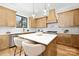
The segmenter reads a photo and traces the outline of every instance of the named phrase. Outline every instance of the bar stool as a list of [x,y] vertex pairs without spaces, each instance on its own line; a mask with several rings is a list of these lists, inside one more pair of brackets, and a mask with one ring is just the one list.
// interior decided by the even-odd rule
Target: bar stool
[[27,43],[27,41],[23,41],[22,44],[22,46],[26,55],[29,56],[38,56],[42,54],[45,50],[45,46],[41,44],[39,44]]
[[28,42],[33,43],[33,42],[28,40],[17,37],[14,37],[14,42],[16,47],[14,53],[14,57],[16,54],[16,50],[18,46],[20,49],[20,54],[18,55],[21,55],[22,49],[22,42],[25,41],[27,42],[25,43],[30,43]]

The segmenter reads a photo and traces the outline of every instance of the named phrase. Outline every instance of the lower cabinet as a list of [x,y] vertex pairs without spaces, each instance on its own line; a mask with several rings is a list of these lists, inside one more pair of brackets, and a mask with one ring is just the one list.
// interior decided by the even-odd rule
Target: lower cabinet
[[79,56],[79,35],[74,34],[76,35],[72,34],[60,34],[59,33],[58,38],[56,41],[57,51],[57,55],[62,56]]
[[72,39],[71,37],[72,41],[72,46],[78,48],[79,48],[79,35],[72,35]]
[[72,46],[72,38],[71,40],[72,36],[73,35],[67,34],[58,34],[58,38],[56,43],[59,44],[70,46]]
[[0,35],[0,50],[2,50],[8,48],[9,48],[9,36],[7,35]]

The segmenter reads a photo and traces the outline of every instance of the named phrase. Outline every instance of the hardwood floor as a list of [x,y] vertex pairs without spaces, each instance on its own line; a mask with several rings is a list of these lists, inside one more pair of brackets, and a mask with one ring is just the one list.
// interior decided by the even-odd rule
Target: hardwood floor
[[79,56],[79,49],[72,47],[67,46],[59,44],[57,44],[57,56]]
[[[0,56],[14,56],[14,53],[15,47],[13,48],[8,48],[4,50],[1,50],[0,52]],[[19,47],[16,52],[16,56],[19,56]],[[24,51],[22,51],[21,56],[25,56],[24,53]]]
[[[62,45],[58,44],[57,45],[57,55],[55,56],[79,56],[79,49],[74,48]],[[0,56],[14,56],[14,53],[15,47],[11,48],[8,48],[4,50],[0,50]],[[19,47],[16,51],[16,56],[19,56]],[[22,51],[21,56],[25,56],[24,53],[24,51]],[[53,52],[48,52],[51,53]],[[49,54],[49,56],[50,56],[50,55]]]

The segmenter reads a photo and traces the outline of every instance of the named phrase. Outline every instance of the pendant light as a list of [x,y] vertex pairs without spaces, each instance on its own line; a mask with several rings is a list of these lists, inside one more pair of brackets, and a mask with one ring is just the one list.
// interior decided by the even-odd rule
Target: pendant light
[[44,7],[44,11],[43,9],[44,15],[45,17],[47,14],[46,6],[46,2],[45,0]]
[[35,17],[34,8],[34,0],[33,1],[33,12],[32,17],[34,18]]

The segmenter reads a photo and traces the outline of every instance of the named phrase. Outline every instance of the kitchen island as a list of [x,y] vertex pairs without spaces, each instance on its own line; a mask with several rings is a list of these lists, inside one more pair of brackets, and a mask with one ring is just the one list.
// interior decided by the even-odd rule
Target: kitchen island
[[55,44],[55,40],[54,39],[58,36],[55,34],[44,34],[46,33],[40,34],[33,33],[29,34],[17,35],[21,38],[22,38],[36,42],[42,44],[46,46],[46,50],[43,52],[43,55],[47,56],[45,55],[49,56],[48,55],[52,56],[50,55],[54,56],[57,55],[56,45]]

